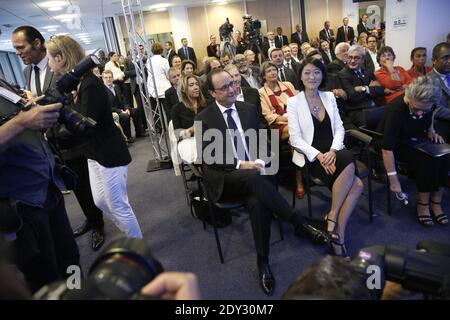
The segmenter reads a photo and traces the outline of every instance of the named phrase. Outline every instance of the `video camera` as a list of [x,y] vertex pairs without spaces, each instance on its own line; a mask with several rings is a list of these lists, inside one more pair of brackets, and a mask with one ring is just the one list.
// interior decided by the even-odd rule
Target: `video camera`
[[244,41],[248,44],[260,44],[260,34],[261,22],[258,20],[253,20],[251,15],[245,15],[241,18],[244,20],[243,31],[243,37]]
[[426,241],[422,241],[417,244],[417,251],[410,251],[405,248],[393,245],[387,246],[375,246],[361,249],[351,262],[352,266],[361,273],[367,276],[376,269],[380,271],[380,288],[374,288],[380,297],[387,280],[401,284],[403,288],[411,291],[424,293],[426,297],[432,299],[450,299],[450,245],[436,242]]
[[229,22],[229,18],[226,18],[226,22],[222,24],[219,28],[219,31],[221,39],[227,42],[231,41],[230,40],[230,35],[232,34],[234,27],[234,25]]
[[121,238],[114,241],[99,255],[90,268],[89,275],[85,280],[81,281],[81,289],[69,289],[66,281],[57,282],[43,287],[33,296],[37,299],[44,300],[94,300],[147,299],[150,297],[142,297],[139,293],[141,289],[163,271],[161,264],[152,255],[150,249],[144,240],[125,238]]

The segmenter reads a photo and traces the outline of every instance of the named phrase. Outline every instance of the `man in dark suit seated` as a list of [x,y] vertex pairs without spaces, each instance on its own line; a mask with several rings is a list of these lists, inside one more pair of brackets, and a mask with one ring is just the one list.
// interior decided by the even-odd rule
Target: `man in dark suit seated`
[[339,27],[337,33],[336,41],[336,45],[342,42],[345,42],[350,44],[351,46],[354,42],[355,36],[354,32],[353,27],[349,26],[348,24],[349,20],[348,17],[344,17],[343,20],[343,26]]
[[283,82],[286,81],[290,81],[297,91],[299,88],[298,77],[293,70],[289,69],[286,68],[283,63],[284,63],[284,57],[283,52],[280,48],[275,48],[270,51],[270,60],[277,66],[278,70],[278,80]]
[[277,34],[275,38],[275,45],[277,48],[281,48],[285,45],[287,45],[289,44],[288,39],[286,35],[283,35],[282,29],[281,27],[277,27]]
[[178,49],[178,57],[179,55],[182,61],[187,60],[191,60],[195,62],[197,65],[197,60],[195,52],[193,48],[188,46],[188,41],[186,38],[182,38],[181,43],[182,41],[182,47]]
[[295,28],[296,28],[296,32],[292,33],[291,38],[291,43],[297,43],[298,47],[300,47],[303,42],[309,42],[309,38],[306,32],[307,31],[303,31],[300,25],[301,24],[297,24]]
[[[215,101],[196,116],[197,125],[195,133],[198,145],[202,145],[202,158],[204,176],[211,189],[212,196],[214,201],[229,199],[243,199],[246,203],[250,213],[250,218],[257,254],[257,262],[259,274],[259,282],[264,293],[270,295],[274,292],[275,280],[269,266],[269,245],[272,214],[275,213],[278,218],[292,223],[297,233],[310,237],[317,242],[322,243],[328,241],[328,236],[305,222],[304,218],[300,216],[297,210],[293,209],[268,179],[261,174],[264,170],[264,163],[256,158],[264,157],[266,153],[259,149],[260,143],[254,139],[247,139],[240,133],[256,131],[258,137],[259,127],[258,113],[255,107],[244,102],[236,101],[236,92],[233,79],[229,73],[223,70],[214,70],[208,75],[207,82],[209,90]],[[219,143],[218,149],[211,147],[211,140],[203,141],[203,137],[209,129],[218,130],[221,135],[214,140],[214,144]]]
[[127,143],[132,143],[135,141],[131,133],[131,129],[130,118],[132,118],[136,128],[138,124],[137,121],[136,112],[137,110],[125,105],[124,99],[119,88],[113,82],[113,73],[109,70],[105,70],[102,75],[103,82],[107,88],[108,98],[108,102],[111,107],[111,110],[119,115],[119,121],[124,133],[127,138]]
[[336,46],[335,51],[335,57],[336,57],[332,62],[327,65],[327,72],[330,73],[337,73],[343,69],[346,65],[347,61],[347,56],[350,45],[346,43],[341,43]]
[[323,40],[320,41],[320,46],[319,50],[322,56],[324,63],[326,66],[336,59],[336,56],[333,50],[330,49],[329,44],[327,41]]
[[292,58],[291,53],[291,47],[288,45],[286,45],[282,47],[282,48],[284,59],[284,63],[283,63],[286,68],[291,70],[294,71],[294,72],[298,79],[299,78],[299,74],[300,64],[298,63]]
[[373,74],[370,74],[362,68],[365,57],[365,51],[363,47],[356,45],[348,49],[348,62],[345,68],[338,73],[343,88],[349,97],[346,103],[346,112],[352,124],[358,127],[365,125],[365,118],[364,111],[368,109],[380,106],[379,100],[384,97],[384,90],[376,80]]
[[254,66],[248,64],[246,59],[243,54],[237,54],[234,60],[235,64],[238,69],[241,76],[241,87],[249,87],[257,89],[261,88],[261,84],[259,80],[260,71],[258,67]]
[[[178,82],[181,76],[181,72],[178,68],[171,67],[168,72],[169,78],[169,80],[172,85],[170,88],[165,91],[165,112],[167,116],[170,117],[171,113],[173,106],[179,102],[179,96],[178,98],[177,88]],[[168,121],[169,123],[170,119],[169,117]]]

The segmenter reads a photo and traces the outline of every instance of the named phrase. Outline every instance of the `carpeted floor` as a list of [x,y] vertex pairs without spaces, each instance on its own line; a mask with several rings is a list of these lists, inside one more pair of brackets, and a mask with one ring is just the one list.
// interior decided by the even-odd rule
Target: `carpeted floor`
[[[233,219],[233,224],[219,231],[225,259],[224,265],[220,263],[213,232],[211,226],[204,232],[201,222],[192,218],[187,204],[181,177],[175,176],[173,169],[146,173],[147,163],[152,157],[152,148],[148,138],[141,138],[129,147],[134,159],[129,167],[128,192],[130,202],[137,217],[146,240],[150,246],[154,255],[162,264],[165,270],[194,272],[198,276],[203,299],[279,299],[300,272],[327,253],[327,248],[313,245],[306,240],[295,236],[289,224],[283,223],[284,238],[281,242],[277,223],[273,223],[272,228],[270,264],[276,280],[276,291],[270,298],[263,294],[258,285],[254,245],[248,215],[243,213]],[[392,216],[387,216],[385,197],[385,186],[375,183],[375,205],[379,212],[373,223],[369,223],[367,207],[368,199],[363,195],[349,223],[347,231],[347,247],[352,254],[367,246],[394,244],[414,248],[417,242],[424,239],[450,242],[450,228],[437,225],[431,228],[425,228],[417,222],[414,206],[416,199],[415,187],[409,181],[402,181],[410,193],[410,205],[406,208],[395,202]],[[313,216],[323,218],[329,207],[331,195],[327,188],[317,187],[313,189]],[[89,248],[89,233],[77,239],[80,251],[83,270],[87,270],[98,254]],[[84,217],[74,195],[65,195],[66,206],[73,228],[83,223]],[[106,220],[105,230],[107,239],[105,244],[122,235],[111,221]],[[307,216],[306,196],[304,200],[297,200],[297,207]],[[444,198],[444,209],[450,213],[449,191],[447,188]],[[292,199],[292,192],[281,187],[280,190],[288,200]]]

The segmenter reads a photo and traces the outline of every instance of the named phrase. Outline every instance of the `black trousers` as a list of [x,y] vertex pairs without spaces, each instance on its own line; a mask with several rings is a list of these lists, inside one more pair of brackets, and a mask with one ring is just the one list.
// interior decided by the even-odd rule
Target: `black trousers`
[[261,175],[255,170],[235,170],[225,175],[224,186],[221,199],[235,199],[238,197],[245,200],[250,214],[250,218],[255,245],[258,256],[265,257],[269,257],[269,249],[272,213],[283,220],[289,220],[293,214],[293,209],[275,187],[273,183],[266,177]]
[[96,206],[93,199],[92,192],[89,180],[89,174],[87,162],[87,158],[83,156],[73,159],[65,161],[68,167],[75,171],[78,176],[77,184],[75,190],[73,190],[81,208],[89,224],[94,228],[99,229],[103,228],[104,224],[103,216],[102,211],[98,208]]
[[131,108],[134,108],[133,97],[132,98],[131,88],[131,84],[129,83],[125,83],[124,81],[123,90],[123,95],[125,102],[125,104]]
[[129,109],[130,111],[130,115],[123,113],[119,113],[119,121],[122,128],[127,138],[131,138],[132,136],[131,129],[130,116],[133,121],[133,123],[135,127],[136,135],[138,136],[142,134],[143,134],[143,130],[141,126],[140,117],[139,113],[137,109]]
[[29,287],[33,292],[45,285],[68,277],[67,268],[72,265],[80,266],[79,259],[79,253],[67,215],[62,194],[52,182],[49,186],[47,198],[44,208],[34,207],[19,203],[17,207],[19,215],[23,218],[23,227],[17,234],[17,239],[15,242],[16,262],[19,269],[24,274]]
[[[139,89],[139,85],[136,84],[134,93],[133,93],[136,100],[137,106],[137,110],[138,112],[140,125],[138,126],[141,130],[142,127],[142,131],[148,128],[144,109],[142,100]],[[145,88],[144,91],[145,93]]]
[[400,146],[396,154],[400,160],[405,162],[411,178],[415,180],[417,188],[419,192],[434,192],[438,191],[439,187],[445,187],[448,183],[448,173],[450,169],[450,155],[446,155],[438,158],[432,157],[425,153],[406,146]]

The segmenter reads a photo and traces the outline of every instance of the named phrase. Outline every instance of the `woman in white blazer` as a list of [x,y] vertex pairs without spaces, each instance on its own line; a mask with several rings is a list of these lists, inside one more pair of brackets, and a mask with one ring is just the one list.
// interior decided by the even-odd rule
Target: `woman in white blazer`
[[[320,91],[325,85],[327,80],[325,67],[321,61],[313,58],[307,58],[300,67],[300,85],[301,93],[287,100],[287,108],[290,142],[293,147],[305,155],[311,163],[310,168],[311,174],[326,183],[332,192],[332,201],[331,208],[326,217],[327,229],[331,236],[334,253],[340,256],[348,256],[345,246],[345,227],[363,189],[363,185],[361,181],[355,174],[356,169],[353,158],[352,153],[345,149],[344,142],[345,131],[340,117],[335,98],[333,93]],[[293,162],[302,168],[306,162],[303,155],[294,151]]]

